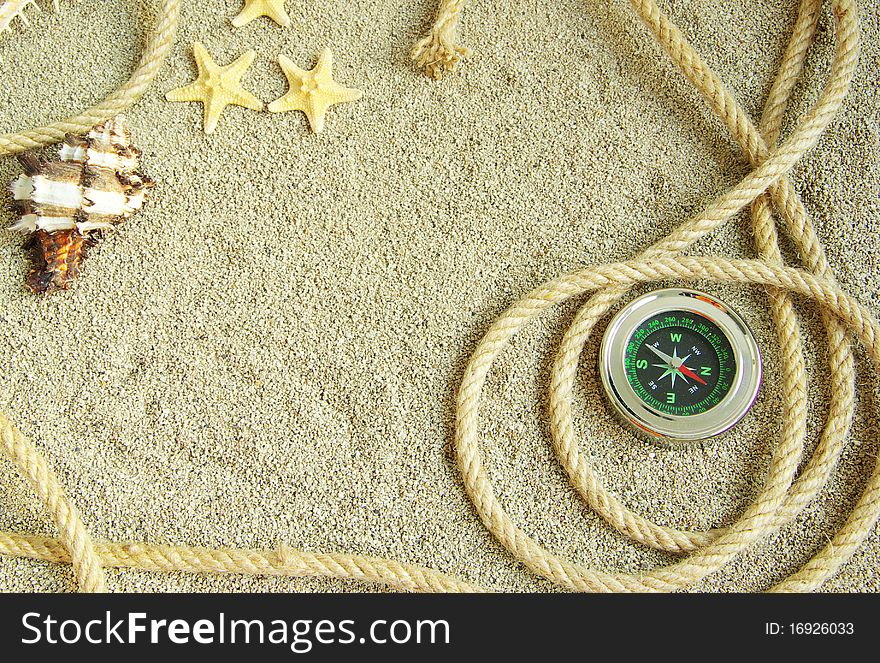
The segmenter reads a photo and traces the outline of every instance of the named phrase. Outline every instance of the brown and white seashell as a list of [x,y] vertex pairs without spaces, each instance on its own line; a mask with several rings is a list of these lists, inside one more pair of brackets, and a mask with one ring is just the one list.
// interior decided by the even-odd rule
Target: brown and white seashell
[[87,248],[96,243],[98,236],[142,208],[147,192],[153,185],[153,181],[137,171],[141,152],[131,144],[131,133],[122,115],[93,127],[85,137],[67,135],[61,148],[59,162],[42,162],[29,153],[18,157],[25,172],[10,184],[14,207],[21,217],[9,229],[34,234],[29,244],[33,266],[26,281],[33,292],[48,292],[68,288],[71,280],[77,276]]

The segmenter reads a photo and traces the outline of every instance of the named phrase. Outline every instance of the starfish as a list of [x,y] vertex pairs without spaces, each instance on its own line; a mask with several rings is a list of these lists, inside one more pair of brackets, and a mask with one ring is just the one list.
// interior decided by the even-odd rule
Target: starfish
[[246,25],[256,18],[262,16],[266,16],[270,18],[278,24],[284,27],[289,26],[291,21],[284,8],[284,0],[245,0],[245,6],[242,10],[231,22],[234,27],[240,27]]
[[216,64],[201,44],[196,41],[192,46],[199,74],[197,79],[189,85],[171,90],[166,95],[167,101],[198,101],[204,104],[204,132],[210,135],[214,130],[223,111],[228,104],[237,105],[259,111],[263,110],[263,103],[252,94],[241,87],[240,80],[256,56],[255,50],[249,50],[229,65],[221,66]]
[[317,64],[313,70],[307,71],[301,69],[283,55],[279,55],[279,63],[287,78],[290,89],[285,95],[269,104],[268,108],[269,112],[303,111],[306,115],[313,131],[318,133],[323,130],[326,111],[331,105],[358,100],[363,94],[360,90],[344,88],[335,82],[332,77],[333,55],[328,47],[322,53]]

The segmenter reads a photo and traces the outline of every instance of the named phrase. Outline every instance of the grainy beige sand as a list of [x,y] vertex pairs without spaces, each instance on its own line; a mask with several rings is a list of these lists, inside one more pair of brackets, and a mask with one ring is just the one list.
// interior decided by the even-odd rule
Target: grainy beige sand
[[[546,279],[590,263],[629,258],[713,199],[747,172],[741,154],[695,92],[688,88],[622,0],[492,3],[475,0],[464,16],[461,37],[475,54],[441,84],[417,74],[408,63],[408,48],[432,20],[434,1],[287,2],[294,24],[284,30],[264,19],[236,31],[227,22],[242,3],[186,0],[177,43],[155,85],[129,114],[157,188],[148,208],[94,251],[74,290],[41,300],[22,287],[26,266],[19,236],[0,232],[0,406],[42,450],[97,539],[259,547],[288,546],[378,555],[430,566],[492,588],[541,592],[553,588],[516,564],[483,528],[464,492],[452,452],[454,393],[474,344],[505,306]],[[738,307],[756,330],[768,360],[766,385],[751,416],[724,440],[683,450],[665,451],[633,438],[608,415],[593,378],[596,344],[591,344],[578,385],[577,425],[604,480],[629,506],[663,523],[700,528],[732,521],[758,492],[779,426],[776,349],[762,294],[755,290],[711,287]],[[545,389],[554,350],[575,309],[568,305],[542,319],[514,342],[493,372],[485,402],[485,451],[502,499],[516,521],[551,549],[603,569],[643,569],[669,559],[627,543],[580,503],[549,448]],[[124,80],[133,67],[156,3],[84,0],[36,17],[31,28],[0,40],[0,131],[32,126],[86,107]],[[854,88],[836,122],[793,175],[842,283],[879,313],[880,9],[869,1],[862,6],[864,49]],[[277,53],[309,68],[325,45],[334,49],[338,82],[365,90],[364,100],[331,109],[324,135],[311,135],[301,114],[273,115],[229,107],[213,137],[201,134],[201,105],[164,102],[163,94],[195,76],[190,44],[198,39],[221,64],[254,47],[259,54],[243,83],[266,102],[286,91]],[[759,590],[800,567],[842,525],[878,452],[878,381],[860,356],[861,409],[840,467],[828,487],[795,523],[695,589]],[[663,5],[754,116],[758,116],[795,16],[795,0],[666,0]],[[110,571],[112,590],[372,590],[359,584],[319,579],[262,579]],[[51,524],[10,465],[0,461],[0,529],[53,533]],[[73,587],[67,567],[2,558],[0,590],[59,590]],[[877,531],[826,589],[880,590]],[[827,395],[821,329],[808,309],[813,433],[820,424]],[[694,248],[694,252],[750,256],[748,225],[742,218]],[[793,110],[801,113],[814,98],[830,57],[828,18]],[[0,183],[20,172],[16,161],[0,159]]]

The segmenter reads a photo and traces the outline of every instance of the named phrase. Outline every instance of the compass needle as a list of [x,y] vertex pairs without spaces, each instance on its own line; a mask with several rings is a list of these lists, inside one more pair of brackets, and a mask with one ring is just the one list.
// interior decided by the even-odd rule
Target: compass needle
[[647,345],[646,347],[653,352],[659,357],[671,365],[673,362],[673,358],[667,354],[661,351],[653,345]]

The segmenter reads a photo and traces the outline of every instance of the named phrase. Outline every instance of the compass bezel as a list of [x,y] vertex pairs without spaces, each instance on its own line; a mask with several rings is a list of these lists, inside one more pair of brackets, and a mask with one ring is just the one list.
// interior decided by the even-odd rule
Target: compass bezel
[[[762,380],[762,358],[755,338],[745,321],[729,306],[712,295],[696,290],[681,288],[668,288],[648,293],[632,301],[613,317],[606,330],[599,350],[599,372],[607,396],[617,413],[635,429],[654,438],[678,441],[698,441],[721,435],[739,422],[755,402]],[[626,376],[625,361],[627,345],[638,327],[654,315],[673,311],[683,311],[695,314],[707,319],[718,327],[730,343],[737,368],[730,389],[718,404],[703,413],[688,415],[673,415],[652,408],[637,395]]]

